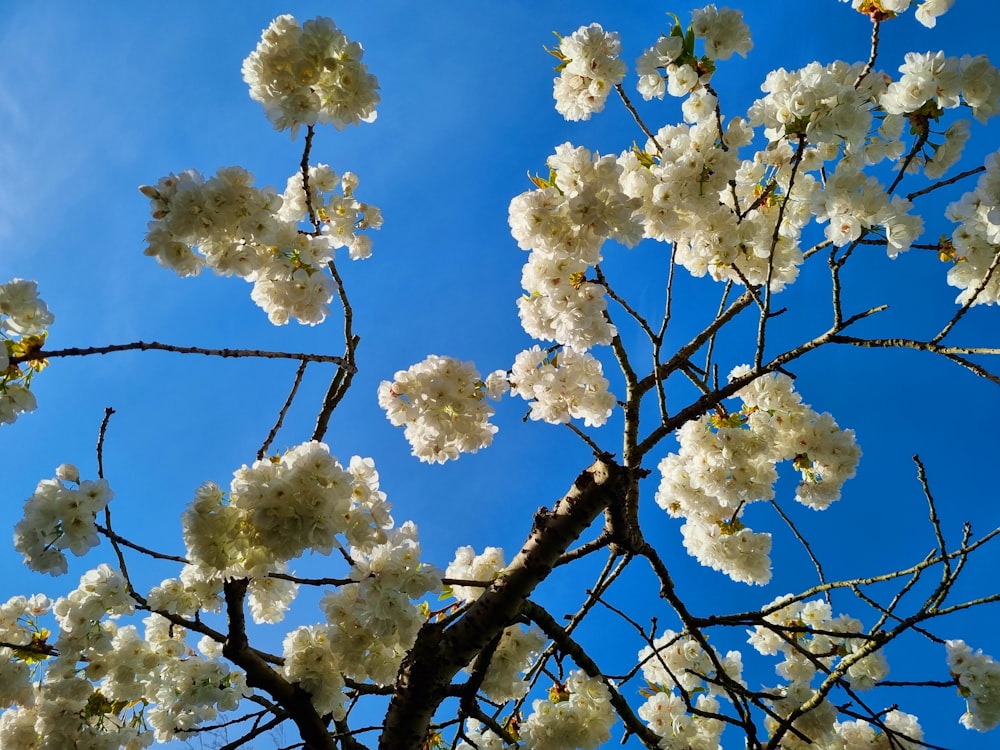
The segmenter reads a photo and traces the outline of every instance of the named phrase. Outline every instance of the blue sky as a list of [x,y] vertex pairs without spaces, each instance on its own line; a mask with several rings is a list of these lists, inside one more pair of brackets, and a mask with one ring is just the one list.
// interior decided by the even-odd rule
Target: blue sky
[[[502,545],[511,555],[529,528],[531,512],[561,495],[589,460],[588,448],[565,429],[522,422],[523,402],[501,402],[494,447],[446,466],[420,465],[376,405],[377,382],[433,353],[474,360],[482,372],[507,367],[530,342],[517,323],[515,303],[524,256],[506,230],[507,205],[558,144],[568,140],[609,154],[643,138],[616,103],[589,123],[566,123],[551,107],[553,29],[566,35],[591,20],[621,32],[628,65],[670,25],[666,10],[688,20],[689,7],[633,2],[459,4],[272,2],[219,3],[101,4],[12,0],[0,13],[0,278],[34,278],[57,319],[49,334],[52,348],[151,339],[184,345],[341,352],[337,319],[318,327],[271,327],[240,280],[209,277],[179,280],[142,254],[148,204],[135,187],[191,166],[209,175],[221,166],[242,164],[263,184],[281,188],[298,163],[302,143],[272,129],[240,80],[240,64],[273,16],[289,11],[301,19],[327,14],[366,49],[365,62],[380,79],[382,102],[375,125],[318,132],[313,158],[360,175],[359,196],[382,208],[386,221],[368,262],[340,264],[355,310],[360,372],[327,437],[333,454],[374,456],[398,521],[415,519],[429,558],[444,568],[458,545]],[[179,513],[203,480],[227,483],[234,469],[252,460],[286,395],[295,367],[289,363],[213,360],[158,353],[55,361],[35,382],[39,411],[0,431],[5,473],[3,494],[12,526],[23,499],[62,462],[76,462],[85,476],[95,476],[94,444],[104,406],[116,408],[104,454],[118,531],[151,546],[180,553]],[[842,501],[824,514],[796,514],[833,577],[882,572],[920,559],[934,544],[910,455],[923,456],[946,528],[956,540],[963,520],[982,533],[1000,524],[993,465],[998,392],[957,367],[908,352],[875,353],[829,349],[794,366],[804,400],[856,431],[865,456]],[[869,23],[844,3],[828,0],[796,4],[757,0],[741,3],[756,44],[747,59],[722,63],[716,79],[725,111],[739,114],[756,98],[763,75],[773,67],[867,58]],[[953,311],[955,291],[944,283],[945,266],[917,250],[890,262],[877,248],[845,279],[857,309],[889,301],[893,307],[870,329],[888,335],[932,336]],[[653,506],[650,483],[643,517],[697,611],[753,607],[812,583],[809,562],[762,506],[754,517],[775,530],[775,581],[763,589],[740,587],[690,561],[679,546],[678,525]],[[894,72],[906,50],[990,54],[998,12],[961,2],[930,31],[908,16],[884,25],[881,69]],[[608,275],[644,310],[660,309],[666,264],[663,246],[643,245],[631,251],[608,249]],[[931,741],[950,747],[991,748],[996,739],[967,732],[956,724],[963,707],[957,696],[912,691],[896,695],[902,709],[918,713]],[[781,299],[794,312],[781,322],[783,339],[827,325],[828,273],[820,258]],[[935,632],[1000,656],[996,605],[936,626]],[[676,341],[709,319],[719,290],[707,280],[678,280]],[[55,594],[74,585],[81,565],[60,581],[28,576],[13,549],[0,548],[0,598],[41,590]],[[316,366],[276,445],[304,441],[330,373]],[[944,677],[943,648],[889,651],[895,679]],[[954,334],[956,344],[998,345],[995,309],[974,309]],[[924,205],[927,241],[949,230],[940,208],[973,186],[966,182]],[[998,555],[989,549],[968,568],[965,592],[989,593]],[[974,123],[966,163],[975,166],[998,142],[996,126]],[[678,104],[669,101],[641,104],[651,126],[681,121]],[[737,330],[724,361],[733,366],[751,357],[746,328]],[[138,568],[152,585],[174,571]],[[667,610],[652,600],[647,612],[669,626]],[[651,593],[651,582],[638,575],[628,591]],[[765,663],[760,680],[776,682]],[[561,602],[563,582],[549,590]]]

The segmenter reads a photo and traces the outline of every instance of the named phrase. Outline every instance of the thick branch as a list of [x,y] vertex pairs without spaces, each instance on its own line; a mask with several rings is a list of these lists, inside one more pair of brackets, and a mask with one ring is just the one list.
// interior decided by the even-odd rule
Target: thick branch
[[455,674],[464,667],[505,627],[519,615],[526,599],[540,582],[548,576],[562,554],[593,522],[609,504],[623,502],[628,485],[627,472],[604,456],[578,476],[573,486],[551,511],[543,509],[537,513],[530,535],[515,558],[463,615],[450,623],[428,623],[423,626],[412,649],[402,664],[395,686],[395,691],[384,721],[379,750],[420,750],[434,713],[444,698]]
[[261,657],[248,643],[245,625],[244,602],[248,583],[246,579],[227,581],[225,585],[226,608],[229,624],[229,635],[223,647],[223,655],[245,671],[247,685],[263,690],[279,705],[284,709],[295,723],[308,750],[336,750],[337,745],[330,733],[326,723],[313,707],[309,694],[298,686],[287,681],[266,662]]

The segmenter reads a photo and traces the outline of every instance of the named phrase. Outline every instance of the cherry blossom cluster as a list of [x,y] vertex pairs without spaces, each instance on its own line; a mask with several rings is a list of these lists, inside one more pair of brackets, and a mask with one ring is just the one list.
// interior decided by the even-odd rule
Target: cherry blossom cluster
[[30,498],[25,501],[22,519],[16,524],[14,532],[14,546],[24,557],[24,563],[33,570],[58,575],[67,572],[67,560],[64,550],[68,550],[81,557],[100,542],[95,524],[96,515],[106,507],[114,495],[105,479],[80,481],[79,471],[71,464],[64,464],[57,468],[55,477],[41,481]]
[[602,111],[609,93],[624,77],[625,65],[618,57],[621,51],[620,37],[616,32],[605,32],[599,24],[594,23],[587,27],[582,27],[568,37],[561,37],[558,49],[551,51],[560,61],[557,71],[561,74],[554,81],[555,109],[569,121],[588,120],[592,114]]
[[214,484],[203,485],[184,516],[185,536],[192,565],[186,566],[179,579],[166,580],[147,597],[150,605],[167,612],[190,615],[199,609],[218,610],[223,577],[247,577],[250,613],[256,622],[276,622],[282,619],[299,586],[282,577],[286,562],[311,549],[326,554],[336,548],[343,550],[351,560],[351,581],[326,594],[319,605],[327,621],[294,629],[285,639],[283,675],[309,693],[316,708],[324,714],[342,715],[344,678],[391,684],[425,617],[411,600],[440,588],[440,572],[421,560],[416,527],[409,522],[396,529],[384,494],[379,488],[379,476],[371,460],[354,457],[344,469],[320,442],[300,444],[279,458],[262,460],[236,471],[228,497]]
[[448,592],[460,602],[467,603],[479,598],[485,589],[506,565],[503,549],[496,547],[487,547],[478,556],[472,546],[465,546],[457,549],[453,561],[448,565],[444,574],[446,578],[482,582],[483,586],[469,586],[451,583],[448,587]]
[[[672,516],[686,519],[682,529],[685,548],[703,564],[742,582],[764,584],[770,579],[770,534],[753,532],[740,520],[748,504],[773,498],[778,462],[791,461],[801,477],[795,500],[820,511],[839,498],[842,484],[853,475],[861,454],[851,430],[841,429],[829,414],[817,414],[794,391],[791,379],[782,374],[770,374],[755,379],[735,394],[744,402],[739,412],[711,415],[687,422],[676,432],[680,450],[665,457],[659,465],[662,478],[655,497],[658,504]],[[747,376],[749,368],[740,366],[730,374],[731,379]]]
[[913,205],[905,199],[897,196],[889,200],[882,185],[874,178],[841,163],[828,179],[824,190],[814,191],[812,195],[812,210],[819,224],[829,222],[825,230],[825,237],[835,246],[843,246],[858,239],[877,224],[883,226],[887,244],[887,254],[894,259],[899,252],[908,250],[913,241],[922,231],[923,223],[920,217],[908,214]]
[[[88,677],[86,670],[105,661],[123,663],[128,657],[113,650],[115,623],[102,619],[107,615],[132,614],[134,606],[123,577],[104,564],[82,576],[78,588],[53,604],[43,597],[10,600],[1,609],[3,635],[13,638],[9,642],[25,644],[25,650],[1,649],[0,663],[6,663],[5,674],[15,682],[3,686],[4,706],[13,706],[0,715],[0,747],[35,748],[81,747],[138,749],[149,745],[154,737],[131,720],[131,712],[113,704]],[[49,632],[38,624],[38,618],[52,613],[61,628],[55,643],[48,642]],[[31,671],[23,666],[45,661],[46,680],[33,681]],[[92,673],[97,680],[101,675],[97,666]],[[9,622],[14,616],[20,623]]]
[[[665,750],[716,750],[725,723],[704,714],[718,714],[720,706],[718,696],[721,690],[716,665],[718,661],[728,679],[742,684],[742,660],[739,652],[731,651],[724,657],[713,653],[714,659],[693,638],[668,630],[653,642],[653,647],[646,647],[639,654],[643,675],[650,688],[647,700],[638,710],[638,714],[654,732],[663,738],[659,746]],[[694,695],[693,707],[702,714],[690,712],[688,702]]]
[[[248,691],[242,676],[221,659],[221,645],[205,637],[198,643],[198,654],[186,644],[186,630],[154,613],[145,618],[143,635],[132,625],[120,626],[112,618],[133,613],[134,605],[124,578],[104,564],[84,575],[78,589],[52,606],[61,631],[51,650],[56,656],[45,663],[45,680],[34,685],[33,699],[10,716],[12,728],[28,743],[16,747],[50,747],[36,742],[54,735],[74,747],[138,748],[180,737],[199,723],[216,718],[219,711],[233,710]],[[52,727],[53,717],[59,717],[61,726]],[[0,721],[0,742],[4,730]]]
[[[440,571],[422,561],[416,527],[409,522],[396,529],[372,461],[355,457],[344,469],[321,443],[310,442],[236,471],[228,494],[209,482],[201,487],[182,518],[189,560],[179,576],[152,588],[144,604],[165,615],[197,619],[201,611],[219,611],[224,579],[246,579],[250,611],[255,622],[280,621],[299,586],[283,575],[289,561],[309,549],[326,554],[339,547],[351,561],[351,581],[326,594],[320,605],[327,622],[294,630],[285,641],[283,675],[309,693],[319,711],[341,715],[344,678],[391,684],[426,615],[411,600],[440,588]],[[9,677],[0,690],[3,706],[17,706],[0,717],[1,746],[34,747],[39,736],[58,737],[63,746],[137,748],[179,737],[237,705],[248,692],[244,679],[222,660],[221,644],[205,637],[193,649],[187,644],[185,628],[157,613],[146,618],[144,634],[131,625],[118,626],[115,618],[135,612],[135,600],[123,575],[104,565],[84,575],[77,590],[51,604],[43,597],[12,600],[0,608],[0,642],[25,646],[0,648],[0,674]],[[74,467],[63,465],[56,480],[44,481],[27,507],[31,514],[57,519],[73,540],[111,496],[106,484],[81,482]],[[524,662],[539,648],[536,632],[512,632],[497,654],[487,687],[500,696],[519,690]],[[54,644],[38,619],[51,612],[59,628]],[[44,662],[45,680],[32,684],[31,663]],[[71,509],[87,523],[72,522]],[[85,534],[80,552],[92,544]],[[48,544],[70,546],[55,538]]]
[[488,421],[495,411],[485,397],[499,398],[505,390],[505,377],[501,371],[495,372],[484,382],[473,364],[446,356],[430,355],[423,361],[395,374],[393,381],[383,381],[378,388],[378,401],[393,426],[403,427],[405,436],[411,446],[413,455],[426,462],[441,463],[458,457],[460,453],[475,452],[491,443],[497,427]]
[[[235,275],[253,284],[252,299],[267,313],[272,324],[281,325],[292,319],[311,325],[325,320],[334,291],[333,280],[322,271],[337,247],[347,247],[353,260],[370,256],[371,240],[360,231],[381,228],[382,219],[378,209],[359,202],[354,196],[358,177],[348,172],[341,179],[325,164],[309,168],[310,201],[306,200],[301,173],[290,178],[284,195],[278,195],[273,188],[254,188],[252,174],[239,167],[224,168],[207,180],[194,169],[162,178],[156,186],[143,186],[141,190],[150,200],[153,219],[149,224],[146,253],[183,277],[197,275],[205,266],[222,276]],[[320,229],[318,233],[306,233],[298,229],[300,221],[308,218]]]
[[256,50],[247,57],[243,64],[243,78],[250,88],[250,97],[263,105],[268,118],[278,130],[295,129],[300,125],[331,124],[339,130],[349,125],[374,121],[379,100],[377,80],[362,62],[363,50],[361,45],[351,41],[329,18],[321,17],[300,24],[292,15],[282,15],[275,19],[264,31]]
[[352,459],[350,469],[345,470],[324,444],[313,441],[298,445],[279,457],[263,459],[235,471],[228,495],[212,482],[202,485],[182,517],[188,557],[193,563],[226,576],[251,578],[267,574],[274,565],[294,559],[309,550],[326,554],[342,546],[336,535],[345,535],[350,544],[381,540],[382,534],[372,535],[371,526],[374,518],[391,525],[383,493],[377,492],[377,476],[370,462],[358,458]]
[[[807,701],[814,701],[812,682],[818,674],[823,679],[832,669],[844,669],[843,677],[856,691],[869,689],[888,675],[888,666],[881,651],[866,652],[869,641],[860,622],[846,615],[832,616],[831,606],[825,600],[797,601],[785,595],[764,608],[766,625],[758,625],[750,632],[749,643],[761,654],[783,656],[775,671],[788,683],[765,690],[774,697],[771,701],[773,711],[766,720],[768,730],[773,733],[777,729],[779,720],[792,714]],[[922,732],[915,717],[895,710],[887,713],[879,731],[867,721],[837,722],[838,710],[826,697],[794,721],[786,740],[792,748],[816,747],[831,750],[847,747],[884,748],[898,747],[913,750],[921,747]],[[800,737],[808,737],[808,744]]]
[[[911,6],[911,0],[842,0],[846,2],[851,2],[854,9],[874,17],[891,17],[905,12]],[[936,19],[947,11],[952,5],[955,0],[923,0],[917,8],[915,16],[920,23],[929,28],[933,28],[936,24]]]
[[797,71],[790,71],[780,68],[769,73],[760,88],[766,95],[752,104],[748,112],[750,123],[755,126],[762,125],[768,141],[777,142],[787,137],[807,136],[810,145],[823,147],[819,154],[829,160],[839,155],[827,145],[846,143],[853,150],[863,145],[871,126],[872,114],[869,102],[884,90],[885,84],[880,76],[870,75],[859,80],[864,65],[836,61],[825,65],[814,62]]
[[1000,111],[1000,72],[983,56],[945,57],[944,52],[933,53],[907,53],[900,68],[901,78],[889,85],[879,100],[880,105],[887,113],[912,115],[917,112],[936,119],[938,110],[950,109],[964,104],[969,107],[976,118],[983,121]]
[[522,249],[531,251],[522,273],[522,287],[528,294],[517,301],[524,330],[534,338],[571,346],[582,351],[596,345],[610,343],[617,330],[605,318],[606,303],[604,286],[587,277],[588,272],[601,260],[601,247],[606,239],[612,238],[627,246],[633,246],[642,238],[642,229],[635,212],[641,203],[624,192],[618,180],[623,170],[614,156],[603,156],[564,142],[547,161],[551,176],[547,179],[535,178],[537,189],[523,193],[512,200],[509,209],[509,222],[513,236]]
[[[893,709],[886,712],[881,718],[877,727],[864,720],[837,722],[837,708],[824,698],[820,703],[790,722],[792,728],[782,739],[782,747],[791,750],[840,750],[858,748],[866,750],[921,750],[927,746],[923,741],[923,733],[916,716]],[[765,729],[772,735],[790,715],[815,695],[812,688],[799,682],[767,691],[770,695],[781,696],[772,699],[771,711],[765,721]]]
[[[593,750],[610,740],[610,729],[618,719],[610,703],[610,691],[600,678],[589,677],[580,670],[574,670],[567,677],[564,683],[553,687],[547,699],[536,699],[532,704],[532,711],[518,729],[520,745],[525,750]],[[475,720],[467,723],[466,735],[475,745],[463,742],[458,745],[458,750],[481,750],[506,747],[501,738]]]
[[[807,746],[818,750],[841,750],[845,748],[862,748],[866,750],[920,750],[927,746],[923,741],[923,733],[916,716],[894,709],[886,712],[882,718],[881,727],[874,726],[869,722],[861,720],[834,723],[832,731],[817,741]],[[793,747],[807,747],[796,743]]]
[[[681,97],[699,89],[709,81],[714,70],[714,60],[728,60],[735,52],[745,58],[752,45],[749,29],[743,21],[741,11],[724,8],[720,10],[713,4],[692,12],[692,22],[688,35],[677,21],[668,35],[664,35],[638,59],[636,67],[639,78],[637,89],[645,99],[662,98],[667,91],[672,96]],[[704,56],[700,58],[695,54],[694,43],[696,39],[702,39],[704,44]]]
[[995,728],[1000,722],[1000,664],[978,650],[974,652],[963,640],[951,640],[946,643],[948,665],[951,673],[957,682],[960,694],[966,699],[967,710],[960,720],[964,727],[981,731],[987,731]]
[[[277,216],[279,220],[296,225],[307,220],[310,224],[319,221],[321,235],[327,239],[333,249],[346,247],[352,260],[370,258],[372,241],[369,235],[359,234],[361,230],[380,229],[383,222],[380,210],[376,207],[358,201],[354,194],[360,180],[354,172],[346,172],[339,177],[329,165],[319,164],[308,169],[308,198],[301,173],[289,177]],[[319,264],[319,259],[303,258],[300,253],[299,261],[316,268]],[[310,214],[310,209],[315,216],[315,221]]]
[[107,664],[109,674],[101,683],[102,693],[115,700],[134,701],[148,700],[151,704],[143,715],[153,730],[153,738],[158,742],[168,742],[176,738],[183,738],[200,724],[217,719],[219,712],[233,711],[243,697],[250,694],[243,675],[233,670],[222,657],[222,645],[206,636],[198,641],[196,651],[186,643],[187,630],[156,614],[152,614],[143,620],[145,627],[143,637],[129,625],[115,633],[115,651],[124,654],[127,662]]
[[947,276],[949,284],[962,290],[956,301],[961,304],[994,304],[1000,301],[1000,273],[996,270],[998,251],[1000,247],[1000,151],[987,156],[985,172],[979,177],[975,190],[967,193],[958,201],[948,206],[945,216],[960,225],[952,232],[951,245],[941,257],[955,262]]
[[[532,665],[546,643],[546,639],[541,630],[534,626],[528,627],[513,625],[504,629],[497,645],[491,656],[479,690],[492,701],[500,703],[524,697],[530,687],[523,675]],[[475,661],[467,667],[467,671],[472,671]]]
[[575,670],[567,676],[564,684],[550,691],[549,699],[537,699],[532,702],[532,713],[528,715],[520,730],[523,747],[527,750],[593,750],[610,740],[610,729],[618,719],[610,703],[610,691],[600,678],[588,676],[580,670]]
[[147,599],[156,610],[190,617],[200,610],[215,611],[221,610],[223,582],[226,577],[248,578],[248,608],[255,622],[279,622],[298,593],[298,584],[283,577],[289,561],[309,550],[326,554],[345,545],[337,538],[339,534],[350,544],[363,547],[383,542],[393,522],[384,493],[378,489],[379,479],[372,460],[353,457],[345,470],[322,443],[312,442],[297,446],[280,458],[261,460],[236,472],[228,495],[211,481],[198,488],[194,500],[182,516],[190,564],[183,568],[178,578],[167,579],[151,590]]
[[[31,597],[17,596],[0,605],[0,642],[12,645],[0,647],[0,709],[16,705],[27,706],[32,704],[34,697],[30,673],[29,652],[19,651],[16,646],[28,647],[41,642],[45,637],[38,619],[50,612],[53,602],[45,595],[35,595]],[[2,737],[2,716],[0,716],[0,737]]]
[[38,295],[36,282],[16,278],[0,286],[0,425],[13,423],[19,415],[34,410],[37,405],[34,395],[29,389],[32,375],[44,366],[44,361],[36,361],[19,365],[11,365],[10,358],[31,353],[43,347],[47,333],[46,329],[55,321],[45,302]]
[[342,691],[345,677],[359,681],[371,680],[380,685],[391,685],[425,618],[421,611],[411,600],[440,589],[440,571],[421,560],[416,527],[409,521],[397,529],[388,530],[383,543],[361,545],[350,550],[353,583],[342,586],[324,596],[320,603],[326,622],[294,629],[285,639],[283,649],[285,662],[282,671],[285,677],[309,692],[315,707],[321,713],[342,716],[347,695]]
[[776,672],[789,683],[808,686],[815,676],[835,667],[843,661],[850,663],[844,675],[854,689],[867,690],[888,675],[888,666],[881,651],[864,654],[861,649],[869,642],[860,621],[845,615],[833,616],[830,604],[823,600],[785,602],[790,596],[777,598],[764,610],[774,610],[764,618],[768,625],[754,627],[748,642],[760,653],[766,655],[781,655],[785,659],[776,666]]
[[[793,176],[787,159],[776,171],[759,153],[753,161],[739,161],[735,149],[748,143],[754,134],[743,119],[730,121],[720,143],[717,124],[709,118],[689,125],[664,126],[646,143],[643,155],[629,153],[620,157],[625,169],[621,182],[627,194],[641,199],[640,215],[645,237],[675,245],[675,260],[697,278],[708,274],[714,279],[743,284],[770,284],[771,291],[779,291],[796,278],[803,256],[797,244],[801,228],[811,219],[807,204],[798,199],[785,205],[778,236],[774,238],[774,227],[783,203],[781,194]],[[813,179],[799,174],[795,179],[795,193],[808,195]],[[769,169],[777,186],[765,195],[762,191],[762,181]],[[754,207],[741,213],[732,202],[735,194],[741,205]]]
[[568,423],[572,419],[583,419],[586,425],[599,427],[605,423],[615,407],[615,399],[608,389],[610,384],[604,376],[601,362],[588,352],[580,352],[570,347],[564,347],[557,353],[548,352],[536,346],[517,355],[510,374],[511,393],[531,402],[530,418],[554,424]]

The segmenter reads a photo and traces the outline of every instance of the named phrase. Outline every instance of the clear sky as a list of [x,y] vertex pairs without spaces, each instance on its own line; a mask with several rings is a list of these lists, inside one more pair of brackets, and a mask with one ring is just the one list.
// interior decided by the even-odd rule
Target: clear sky
[[[613,154],[645,139],[615,101],[589,123],[566,123],[552,108],[553,30],[566,34],[594,20],[622,35],[631,86],[635,58],[670,26],[667,10],[688,21],[690,7],[647,2],[367,3],[316,2],[148,3],[7,0],[0,12],[0,283],[14,277],[34,279],[57,319],[49,334],[51,348],[154,340],[185,345],[341,353],[341,332],[336,316],[320,327],[272,327],[238,279],[179,279],[142,254],[149,202],[135,189],[172,171],[241,165],[280,190],[297,167],[302,143],[272,129],[240,78],[240,64],[276,14],[328,15],[366,50],[365,63],[380,80],[382,101],[376,124],[317,134],[313,159],[360,175],[359,197],[380,207],[386,219],[369,261],[340,262],[362,340],[354,389],[333,420],[327,440],[336,456],[374,456],[397,521],[416,520],[428,558],[444,568],[459,545],[502,546],[512,555],[528,531],[532,512],[560,496],[589,461],[589,449],[565,428],[523,422],[525,403],[507,399],[499,405],[495,446],[445,466],[421,465],[375,403],[378,382],[435,352],[475,361],[482,372],[505,367],[531,342],[518,326],[515,304],[524,257],[507,230],[507,205],[564,140]],[[180,512],[204,480],[227,484],[233,470],[252,460],[286,396],[296,367],[288,362],[233,361],[154,353],[130,353],[55,362],[34,381],[39,410],[0,430],[3,498],[11,527],[32,487],[63,462],[77,463],[85,477],[96,476],[94,445],[105,406],[116,408],[104,451],[117,531],[146,545],[180,554]],[[856,431],[865,456],[842,501],[821,516],[796,507],[798,520],[833,577],[873,574],[915,563],[934,546],[911,456],[922,455],[952,542],[966,519],[981,533],[1000,525],[995,473],[998,390],[957,367],[906,351],[874,354],[828,348],[794,366],[804,400]],[[768,69],[868,57],[870,23],[837,0],[741,2],[756,45],[747,58],[722,63],[715,79],[727,114],[744,113]],[[845,280],[857,310],[888,301],[892,309],[865,331],[888,336],[932,336],[953,312],[955,294],[934,254],[915,250],[890,262],[879,248],[867,248],[868,255]],[[643,516],[696,611],[754,608],[815,581],[809,560],[763,505],[754,509],[758,529],[775,531],[775,579],[763,589],[740,586],[690,561],[679,544],[678,525],[651,503],[655,476],[647,486]],[[884,25],[880,68],[894,73],[905,51],[944,51],[950,55],[994,53],[999,12],[991,4],[962,1],[930,31],[907,16]],[[930,741],[949,747],[988,748],[998,741],[957,726],[964,705],[953,692],[897,692],[900,708],[918,714]],[[667,262],[663,246],[608,250],[611,279],[642,310],[660,310]],[[822,256],[780,300],[794,312],[781,322],[779,341],[817,333],[828,325],[829,280]],[[106,547],[58,581],[28,575],[13,548],[0,547],[0,599],[40,590],[55,595],[74,586],[80,572],[110,554]],[[676,343],[714,314],[719,291],[709,280],[678,280]],[[933,626],[933,632],[1000,656],[995,605]],[[285,448],[307,439],[330,372],[314,366],[275,446]],[[894,680],[946,678],[943,647],[889,650]],[[955,330],[954,343],[998,346],[997,309],[977,308]],[[998,553],[988,549],[970,564],[962,596],[994,592]],[[940,210],[974,185],[967,181],[923,204],[926,242],[951,229]],[[973,124],[965,165],[974,166],[1000,142],[996,125]],[[652,127],[681,121],[677,101],[639,103]],[[752,333],[730,338],[726,366],[752,357]],[[176,571],[139,566],[136,575],[153,585]],[[652,600],[645,614],[673,627],[667,608]],[[570,609],[583,593],[551,590]],[[290,625],[320,617],[303,606]],[[297,566],[302,574],[322,569],[323,558]],[[635,597],[655,591],[647,580],[635,582]],[[759,681],[778,682],[763,661]],[[621,441],[609,432],[603,442],[615,450]],[[782,484],[790,508],[793,484]]]

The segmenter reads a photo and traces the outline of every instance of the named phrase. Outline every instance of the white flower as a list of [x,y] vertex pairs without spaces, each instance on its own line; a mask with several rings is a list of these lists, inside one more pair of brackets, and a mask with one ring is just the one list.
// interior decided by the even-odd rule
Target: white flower
[[606,422],[615,405],[615,398],[608,390],[609,382],[604,378],[601,362],[588,353],[566,347],[558,354],[552,356],[535,346],[518,354],[511,370],[511,393],[531,402],[530,418],[555,424],[566,423],[575,418],[583,419],[586,426],[601,426]]
[[[58,468],[56,478],[44,480],[38,484],[33,495],[25,501],[22,519],[16,524],[14,538],[15,548],[24,555],[25,564],[35,570],[56,575],[66,572],[67,566],[64,550],[69,549],[74,555],[82,556],[99,543],[95,522],[97,513],[103,510],[114,495],[105,479],[79,482],[79,472],[72,465],[64,464]],[[60,473],[68,477],[75,477],[76,487],[63,485],[63,481],[74,481],[58,477]]]
[[445,571],[445,578],[459,579],[483,582],[482,586],[451,585],[451,593],[456,599],[462,602],[469,602],[477,599],[493,580],[497,573],[506,566],[503,550],[497,547],[487,547],[481,554],[477,555],[471,546],[465,546],[456,550],[455,557]]
[[491,443],[497,428],[488,421],[495,411],[486,401],[483,382],[473,364],[448,357],[431,355],[422,362],[395,374],[393,381],[383,381],[378,390],[379,403],[394,426],[404,426],[404,433],[414,455],[426,462],[443,463],[466,452],[475,452]]
[[554,80],[554,94],[556,110],[568,120],[588,120],[593,113],[602,111],[608,94],[624,78],[625,65],[618,57],[621,51],[621,43],[617,33],[606,31],[597,23],[579,29],[571,35],[560,39],[559,55],[563,61],[559,77]]
[[981,731],[987,731],[996,727],[1000,722],[1000,665],[991,658],[980,651],[974,651],[962,640],[950,640],[946,642],[948,667],[953,677],[957,680],[960,692],[967,702],[967,710],[960,720],[964,727]]
[[[758,500],[773,498],[777,463],[790,460],[801,475],[796,501],[820,511],[839,498],[843,483],[853,476],[861,453],[850,430],[842,430],[828,414],[818,414],[802,402],[787,375],[779,374],[758,377],[735,394],[744,401],[741,410],[688,421],[678,431],[679,453],[667,455],[659,464],[662,479],[654,499],[672,516],[687,519],[682,529],[686,550],[705,565],[746,583],[766,583],[770,577],[770,535],[750,530],[741,519],[748,505]],[[745,366],[732,370],[730,380],[747,376],[751,370]]]
[[361,61],[363,51],[361,45],[348,39],[329,18],[321,17],[305,22],[301,27],[292,15],[284,15],[275,19],[263,33],[257,48],[243,63],[243,76],[250,88],[251,97],[262,104],[268,117],[277,129],[296,129],[300,124],[330,123],[340,130],[351,124],[374,121],[376,114],[375,108],[379,102],[378,81]]
[[0,285],[0,333],[19,335],[35,335],[41,333],[55,321],[45,302],[39,298],[37,291],[37,282],[18,279]]
[[743,21],[741,11],[724,8],[719,11],[713,3],[703,8],[692,12],[692,28],[696,37],[704,38],[706,55],[711,58],[721,60],[729,59],[734,52],[745,58],[747,53],[752,47],[749,29]]
[[526,750],[593,750],[610,740],[610,730],[616,719],[616,715],[610,703],[610,694],[606,685],[598,678],[587,677],[582,671],[576,670],[570,673],[562,690],[556,691],[559,695],[554,700],[534,700],[531,712],[520,728],[520,736]]
[[924,0],[917,9],[915,16],[918,21],[926,27],[933,28],[936,24],[937,17],[942,15],[950,9],[953,4],[954,0]]

